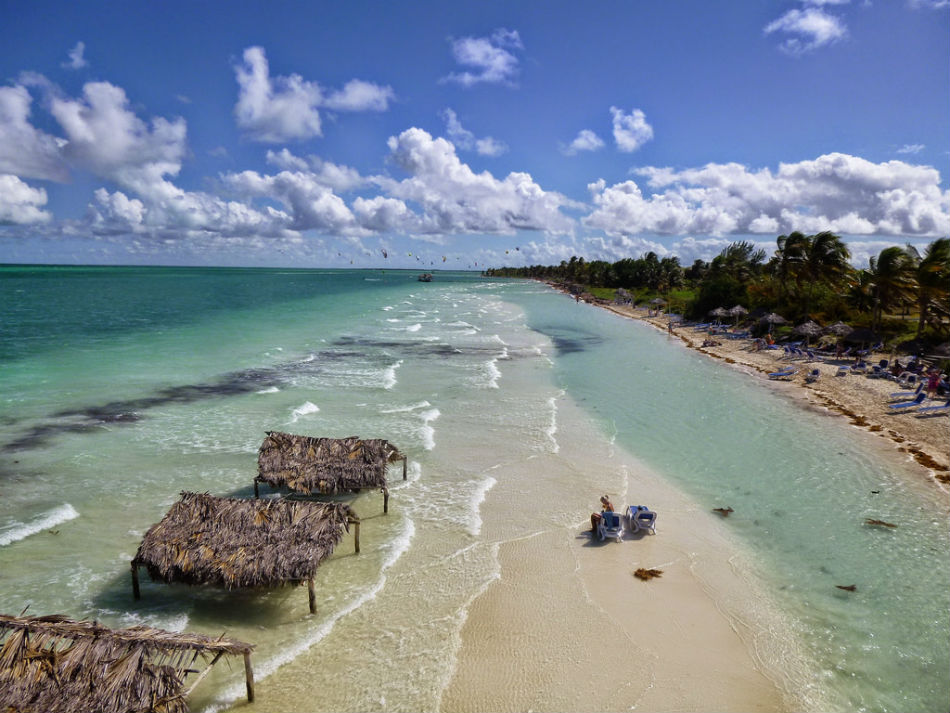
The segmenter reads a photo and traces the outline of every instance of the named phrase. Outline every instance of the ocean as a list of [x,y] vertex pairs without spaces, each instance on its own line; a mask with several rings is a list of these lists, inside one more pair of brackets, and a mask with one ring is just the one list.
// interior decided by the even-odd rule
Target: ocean
[[[623,493],[635,486],[638,468],[647,468],[698,504],[697,518],[711,518],[711,508],[729,505],[735,513],[720,523],[743,559],[745,577],[769,604],[748,614],[759,630],[787,631],[788,642],[760,635],[756,655],[812,710],[931,711],[950,706],[950,541],[946,495],[921,477],[919,467],[844,421],[794,402],[757,380],[704,358],[657,330],[565,297],[538,283],[484,279],[471,272],[436,272],[432,283],[419,283],[414,272],[318,270],[0,266],[0,522],[0,613],[63,614],[121,627],[138,624],[231,637],[253,643],[259,701],[245,710],[437,710],[453,672],[467,608],[499,575],[498,544],[545,528],[582,527],[600,492]],[[317,615],[308,616],[306,587],[241,593],[150,583],[143,573],[142,600],[132,601],[129,564],[143,535],[185,490],[252,498],[257,449],[268,430],[334,437],[386,438],[409,455],[408,479],[392,470],[390,512],[383,516],[381,494],[367,491],[351,501],[362,520],[360,556],[346,538],[317,576]],[[222,710],[243,697],[243,668],[219,665],[192,697],[192,710]],[[589,451],[615,453],[616,469],[593,471],[565,444],[569,434],[583,431]],[[867,527],[866,517],[898,523],[897,529]],[[557,461],[567,476],[531,465]],[[747,616],[724,601],[732,616]]]

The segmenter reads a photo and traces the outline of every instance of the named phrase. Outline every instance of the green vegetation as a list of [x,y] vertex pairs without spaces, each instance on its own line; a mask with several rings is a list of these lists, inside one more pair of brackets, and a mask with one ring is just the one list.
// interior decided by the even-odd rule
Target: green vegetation
[[810,235],[795,232],[777,237],[775,253],[768,260],[765,251],[746,241],[731,244],[710,262],[698,260],[685,269],[677,257],[660,258],[652,251],[639,258],[626,258],[610,264],[604,261],[587,262],[577,255],[559,265],[493,269],[486,272],[489,276],[525,277],[572,285],[575,292],[585,291],[602,300],[613,300],[619,290],[639,305],[659,296],[690,319],[704,319],[712,309],[740,304],[755,312],[777,312],[793,324],[810,319],[825,324],[842,319],[854,328],[868,328],[882,339],[916,349],[946,342],[950,336],[950,239],[940,238],[929,245],[922,255],[913,246],[884,248],[866,269],[855,269],[849,264],[850,252],[840,237],[828,231]]

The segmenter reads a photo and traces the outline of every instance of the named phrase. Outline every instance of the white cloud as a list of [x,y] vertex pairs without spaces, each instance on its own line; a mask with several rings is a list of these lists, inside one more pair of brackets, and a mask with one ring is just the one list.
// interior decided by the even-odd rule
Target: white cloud
[[299,75],[270,77],[268,61],[263,48],[255,46],[245,49],[242,64],[237,64],[234,69],[239,86],[239,95],[235,110],[237,124],[254,140],[273,143],[306,139],[322,135],[320,108],[343,111],[385,111],[395,94],[392,89],[356,79],[349,81],[342,89],[325,95],[318,83],[305,80]]
[[69,60],[70,61],[62,63],[61,67],[77,70],[88,66],[88,62],[84,57],[85,44],[81,40],[68,52]]
[[583,129],[568,146],[560,148],[563,154],[571,156],[583,151],[595,151],[604,147],[605,143],[596,133],[588,129]]
[[495,31],[490,37],[483,38],[466,37],[452,41],[452,54],[457,63],[475,70],[449,74],[444,80],[455,82],[467,87],[480,83],[504,83],[511,84],[518,70],[518,59],[510,50],[519,50],[524,49],[517,31],[510,31],[502,28]]
[[614,138],[619,150],[625,152],[632,152],[637,150],[645,143],[653,138],[653,128],[646,122],[644,111],[635,108],[630,114],[624,114],[622,110],[612,106],[610,110],[612,117]]
[[346,83],[343,89],[327,95],[323,103],[326,108],[334,110],[358,112],[359,111],[386,111],[390,102],[396,97],[393,91],[388,85],[384,87],[360,80],[354,79]]
[[266,159],[269,164],[288,171],[308,173],[312,180],[337,192],[348,192],[365,184],[366,180],[353,168],[333,163],[312,155],[306,159],[296,156],[285,148],[279,152],[267,151]]
[[499,233],[510,234],[518,230],[540,230],[555,233],[569,233],[573,228],[573,221],[560,212],[561,207],[574,205],[561,194],[544,191],[527,173],[513,172],[501,181],[488,172],[476,173],[459,160],[451,143],[445,139],[433,137],[422,129],[411,128],[388,140],[393,161],[410,176],[401,181],[378,177],[374,180],[392,197],[418,204],[422,209],[417,232],[433,234],[468,233]]
[[32,98],[25,87],[17,85],[10,87],[0,87],[0,173],[14,174],[23,177],[63,181],[68,179],[68,170],[61,154],[61,141],[33,127],[29,120]]
[[764,29],[764,33],[782,32],[791,35],[779,47],[784,51],[793,55],[799,55],[840,40],[847,35],[846,27],[840,18],[826,13],[818,7],[808,7],[803,10],[793,9],[767,25]]
[[7,224],[32,224],[48,222],[51,218],[50,214],[40,208],[47,203],[47,193],[41,188],[33,188],[14,175],[0,174],[0,225]]
[[470,131],[463,127],[455,112],[451,109],[445,108],[441,115],[446,124],[446,132],[456,147],[465,150],[474,150],[479,154],[494,157],[505,153],[508,149],[506,144],[491,137],[478,138]]
[[950,0],[908,0],[909,5],[914,8],[942,9],[943,8],[950,7]]
[[896,150],[896,153],[901,154],[916,154],[920,152],[925,148],[925,144],[906,144],[900,148]]
[[776,234],[799,230],[810,233],[824,230],[853,235],[906,235],[939,236],[950,232],[950,191],[941,191],[939,172],[928,166],[915,166],[897,160],[876,164],[857,157],[836,153],[793,164],[780,164],[777,174],[763,168],[754,172],[739,164],[710,164],[702,168],[677,171],[666,168],[645,167],[636,171],[655,192],[646,197],[634,180],[607,187],[603,179],[588,186],[596,208],[582,221],[587,227],[603,229],[608,235],[667,234],[703,234],[716,236],[755,233]]

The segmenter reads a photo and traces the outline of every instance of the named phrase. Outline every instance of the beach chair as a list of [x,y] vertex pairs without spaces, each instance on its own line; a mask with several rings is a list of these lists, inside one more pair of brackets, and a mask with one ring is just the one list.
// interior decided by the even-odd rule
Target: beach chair
[[905,371],[898,378],[898,384],[903,388],[908,390],[914,387],[920,378],[916,372]]
[[915,390],[911,391],[909,390],[894,392],[888,395],[889,400],[911,400],[923,391],[924,384],[920,383]]
[[651,510],[647,506],[637,505],[637,506],[629,505],[625,512],[625,521],[632,534],[642,531],[648,531],[656,535],[656,525],[657,513]]
[[911,409],[920,406],[927,397],[926,393],[920,392],[913,401],[907,401],[888,405],[888,408],[894,411],[899,411]]
[[950,413],[950,398],[945,403],[941,404],[924,406],[918,409],[916,415],[917,418],[945,415]]
[[851,367],[847,365],[840,365],[837,369],[835,376],[838,377],[847,376],[851,371]]
[[819,380],[821,376],[821,372],[819,368],[814,368],[806,375],[805,380],[808,383],[813,383]]
[[851,366],[851,372],[854,373],[866,374],[867,372],[868,366],[866,362],[862,360],[858,360],[855,364]]
[[792,378],[798,371],[798,369],[794,367],[788,367],[780,371],[768,374],[768,378],[772,380],[787,380]]
[[605,511],[601,513],[602,517],[598,525],[598,538],[602,541],[608,538],[615,538],[619,543],[623,538],[623,523],[620,513]]

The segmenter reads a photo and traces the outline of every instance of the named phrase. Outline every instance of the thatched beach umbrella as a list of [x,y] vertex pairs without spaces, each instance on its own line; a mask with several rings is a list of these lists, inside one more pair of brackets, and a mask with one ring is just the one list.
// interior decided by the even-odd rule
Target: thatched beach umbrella
[[736,317],[736,324],[738,324],[739,317],[748,313],[747,309],[740,305],[736,305],[730,309],[726,312],[731,316]]
[[728,310],[722,307],[718,307],[707,313],[711,316],[715,316],[718,325],[722,318],[728,315]]
[[767,323],[769,326],[769,334],[772,330],[772,327],[776,324],[783,324],[787,322],[785,318],[773,312],[765,315],[759,319],[759,323],[762,324]]
[[879,335],[867,328],[859,328],[853,330],[843,337],[845,342],[853,344],[859,344],[865,347],[878,341],[879,341]]
[[841,321],[839,321],[827,327],[825,331],[838,337],[844,337],[853,331],[852,327]]
[[807,346],[809,338],[819,336],[823,330],[818,324],[811,320],[808,321],[795,327],[793,331],[797,334],[804,336],[806,345]]

